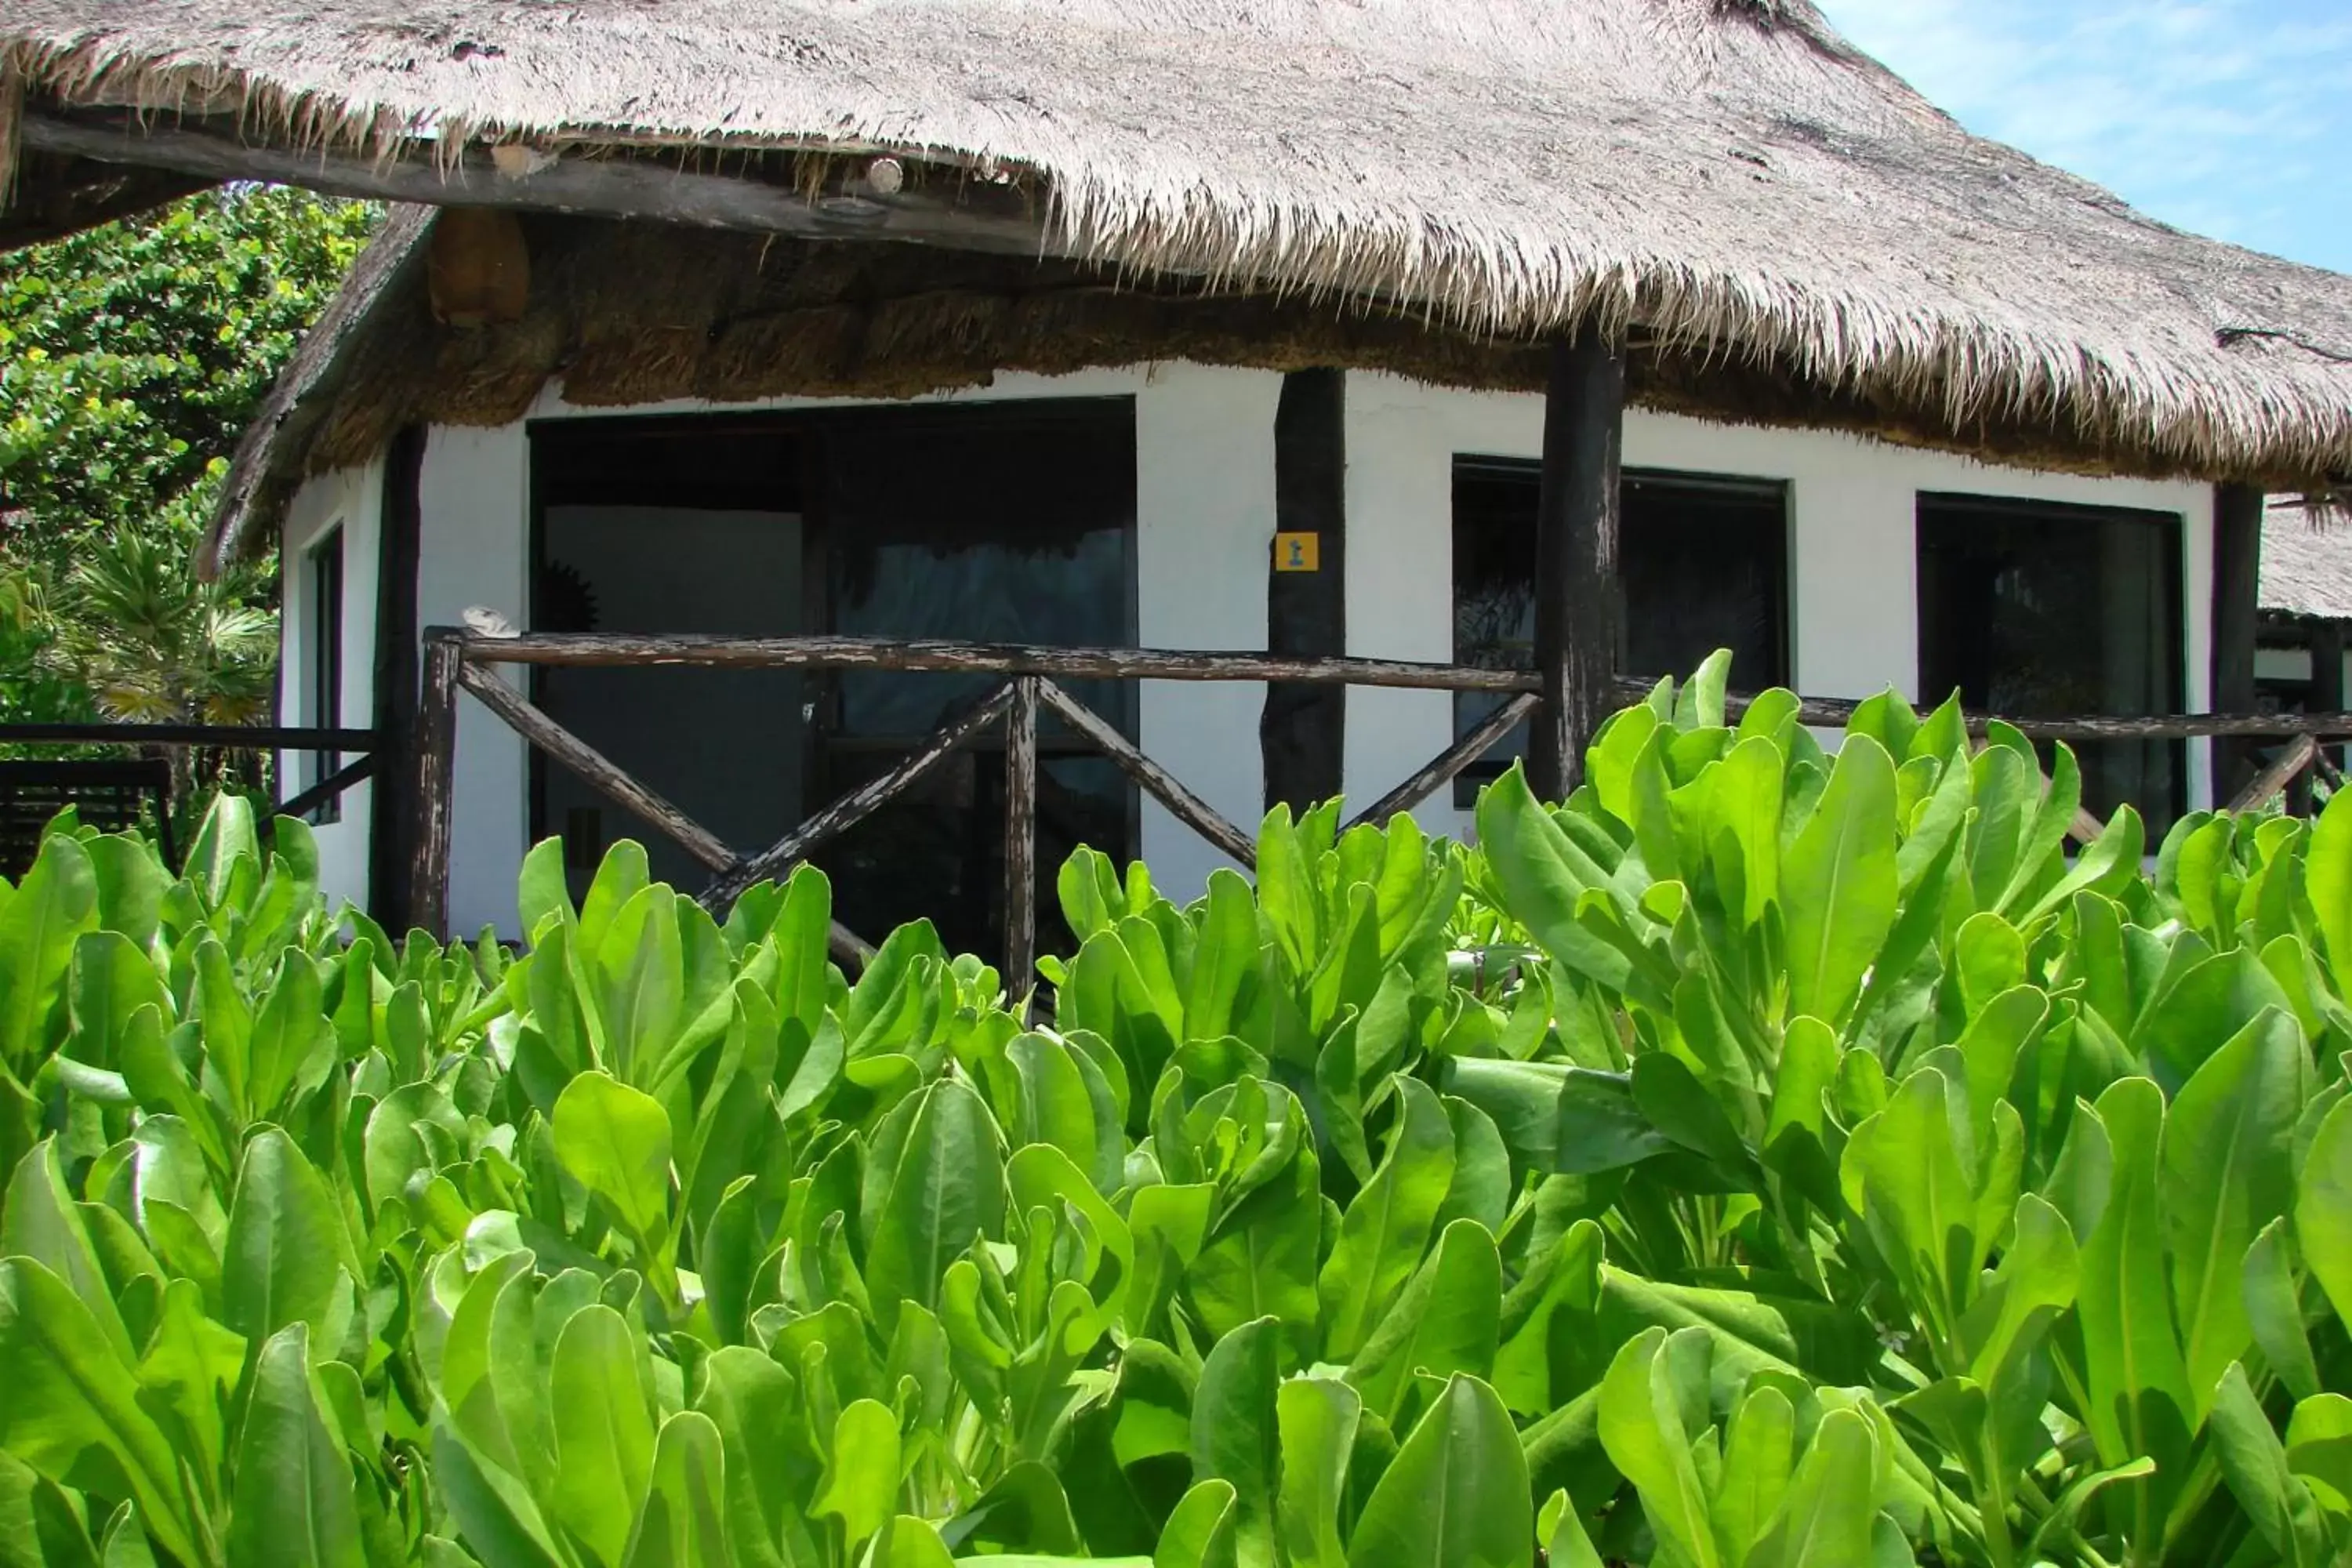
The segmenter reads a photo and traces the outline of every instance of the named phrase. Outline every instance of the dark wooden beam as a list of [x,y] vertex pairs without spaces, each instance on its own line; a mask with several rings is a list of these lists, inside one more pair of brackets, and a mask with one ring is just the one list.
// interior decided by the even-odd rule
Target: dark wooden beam
[[1538,708],[1540,700],[1533,693],[1521,693],[1505,701],[1458,741],[1354,817],[1348,826],[1385,824],[1393,815],[1409,811],[1450,782]]
[[[2221,484],[2214,487],[2210,636],[2210,710],[2225,713],[2251,712],[2256,706],[2254,668],[2259,614],[2259,564],[2262,531],[2267,499],[2262,488],[2239,484]],[[2212,746],[2212,787],[2217,802],[2233,797],[2254,774],[2252,748],[2219,740]]]
[[2294,738],[2272,762],[2258,771],[2252,781],[2228,805],[2231,812],[2243,812],[2258,807],[2288,787],[2312,765],[2318,749],[2317,742],[2308,734]]
[[0,206],[0,252],[60,238],[90,227],[144,212],[207,187],[213,181],[169,170],[116,165],[94,167],[86,161],[28,152],[22,158],[14,190]]
[[1041,699],[1083,737],[1192,829],[1244,868],[1255,869],[1256,846],[1251,837],[1218,812],[1094,711],[1049,679],[1041,688]]
[[276,807],[274,816],[305,818],[357,784],[374,775],[383,763],[379,753],[369,752],[346,764],[326,778],[306,788]]
[[1619,496],[1625,374],[1623,354],[1605,340],[1597,322],[1586,322],[1571,338],[1554,344],[1547,393],[1537,545],[1536,661],[1544,703],[1532,726],[1528,782],[1542,799],[1563,799],[1580,781],[1585,748],[1616,703],[1613,678],[1617,637]]
[[472,657],[482,661],[565,667],[811,668],[1041,675],[1056,679],[1123,679],[1192,681],[1290,680],[1422,689],[1512,692],[1537,689],[1533,673],[1390,659],[1290,657],[1243,652],[1051,647],[928,639],[899,640],[850,636],[741,637],[700,634],[525,634],[474,643]]
[[0,725],[0,742],[32,744],[130,744],[168,746],[199,746],[260,751],[365,751],[376,748],[384,738],[372,729],[126,722],[66,723],[36,722]]
[[1010,684],[1002,687],[929,737],[892,768],[844,795],[774,844],[717,877],[697,900],[714,912],[723,912],[748,889],[765,879],[781,877],[814,849],[912,786],[957,749],[1003,717],[1013,699]]
[[439,627],[426,637],[423,683],[413,755],[412,811],[409,925],[442,942],[448,938],[447,900],[454,820],[456,704],[465,649],[457,633]]
[[1004,828],[1004,987],[1018,1008],[1034,987],[1035,969],[1037,722],[1042,677],[1015,678],[1006,715]]
[[[1267,652],[1278,656],[1332,658],[1347,654],[1345,501],[1345,372],[1334,368],[1292,371],[1285,376],[1275,424],[1276,505],[1275,542],[1267,583]],[[1282,680],[1267,686],[1260,727],[1265,805],[1286,805],[1300,813],[1341,793],[1347,693],[1344,687]]]
[[304,151],[245,142],[230,127],[124,118],[105,121],[27,112],[23,124],[24,145],[37,152],[168,170],[210,181],[264,181],[369,200],[537,210],[824,239],[882,239],[1032,257],[1062,253],[1049,243],[1045,225],[1021,192],[955,172],[952,199],[929,195],[917,185],[886,193],[862,181],[822,195],[724,174],[698,173],[649,157],[564,157],[520,178],[501,174],[478,151],[445,167],[423,146],[398,161],[320,148]]
[[383,733],[384,756],[370,794],[368,910],[386,931],[404,931],[410,921],[414,819],[412,742],[417,709],[418,658],[418,566],[421,541],[422,472],[427,436],[422,426],[409,426],[395,434],[387,450],[380,499],[371,720]]
[[609,799],[663,833],[711,872],[725,872],[739,864],[739,858],[724,842],[506,685],[489,669],[470,661],[460,668],[459,684],[526,740],[567,768]]

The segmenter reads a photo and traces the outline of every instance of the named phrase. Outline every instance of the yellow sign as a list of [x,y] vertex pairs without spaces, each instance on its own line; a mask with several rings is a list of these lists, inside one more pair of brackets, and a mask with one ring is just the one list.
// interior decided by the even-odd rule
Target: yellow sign
[[1313,532],[1276,532],[1274,537],[1274,570],[1278,573],[1313,573],[1319,570],[1319,534]]

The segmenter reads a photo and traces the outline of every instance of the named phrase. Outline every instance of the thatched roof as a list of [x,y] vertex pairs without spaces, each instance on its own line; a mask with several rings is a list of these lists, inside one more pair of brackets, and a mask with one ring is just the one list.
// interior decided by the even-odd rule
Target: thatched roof
[[1967,133],[1835,34],[1806,0],[13,0],[0,18],[0,55],[36,114],[122,104],[233,121],[252,141],[446,163],[478,142],[645,158],[650,147],[904,154],[916,168],[1023,190],[1045,206],[1050,251],[1120,268],[1271,292],[1370,298],[1465,332],[1523,340],[1597,310],[1605,321],[1969,442],[1984,428],[2042,429],[2055,447],[2127,466],[2301,486],[2352,475],[2352,279],[2246,253],[2153,223],[2088,184]]
[[2259,605],[2265,615],[2306,619],[2352,621],[2352,526],[2341,515],[2318,515],[2300,501],[2274,500],[2266,513],[2262,540],[2259,581]]

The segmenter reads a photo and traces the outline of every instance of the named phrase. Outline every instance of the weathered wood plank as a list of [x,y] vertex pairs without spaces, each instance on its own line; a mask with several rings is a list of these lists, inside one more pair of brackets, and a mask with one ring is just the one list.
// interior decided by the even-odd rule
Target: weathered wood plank
[[2285,789],[2289,783],[2310,767],[2318,754],[2318,744],[2311,735],[2298,735],[2231,800],[2229,809],[2242,813],[2260,805]]
[[757,181],[688,170],[654,157],[562,158],[521,178],[503,175],[478,152],[446,168],[426,154],[394,163],[329,149],[298,150],[244,142],[226,129],[205,129],[166,120],[96,121],[29,112],[23,123],[24,145],[37,151],[164,169],[215,181],[264,181],[369,200],[536,210],[824,239],[892,240],[1033,257],[1068,253],[1051,243],[1047,226],[1020,193],[960,178],[952,201],[908,189],[888,194],[866,187],[821,195]]
[[[1227,651],[1076,647],[830,636],[758,638],[691,634],[522,634],[514,637],[470,638],[467,657],[478,662],[568,667],[808,668],[978,672],[1067,679],[1113,679],[1198,681],[1290,679],[1400,689],[1514,693],[1541,690],[1536,673],[1409,661],[1353,658],[1313,659]],[[2088,715],[2006,720],[2032,739],[2175,739],[2208,735],[2271,737],[2305,732],[2352,737],[2352,712],[2291,714],[2245,712],[2125,718]],[[1802,698],[1799,718],[1809,726],[1842,727],[1859,705],[1853,700]],[[1622,676],[1608,683],[1610,709],[1643,700],[1654,680]],[[1728,694],[1727,710],[1735,716],[1755,699],[1752,694]],[[1967,714],[1969,731],[1979,734],[1995,715]]]
[[1606,341],[1597,321],[1586,321],[1571,338],[1554,344],[1547,393],[1537,547],[1535,650],[1544,707],[1534,722],[1528,765],[1529,783],[1542,799],[1563,799],[1580,780],[1585,749],[1616,704],[1613,679],[1616,644],[1621,458],[1625,376],[1624,354]]
[[[1345,371],[1310,368],[1285,374],[1275,423],[1276,527],[1278,534],[1306,534],[1316,542],[1315,571],[1284,570],[1278,549],[1267,574],[1267,653],[1278,657],[1331,658],[1347,651],[1345,496]],[[1259,723],[1265,806],[1286,804],[1300,813],[1341,792],[1347,690],[1330,684],[1286,680],[1267,684]]]
[[368,910],[388,931],[404,931],[408,926],[415,815],[409,796],[415,764],[409,752],[418,701],[418,569],[422,526],[422,472],[426,443],[425,426],[411,425],[398,431],[388,447],[382,487],[370,719],[383,732],[384,765],[370,801]]
[[740,858],[724,842],[503,683],[494,672],[470,662],[461,669],[459,679],[465,689],[526,739],[616,804],[663,833],[711,872],[727,872],[740,864]]
[[1004,986],[1016,1004],[1034,988],[1035,965],[1037,725],[1041,677],[1016,677],[1006,713],[1004,829]]
[[1127,679],[1189,681],[1296,680],[1425,689],[1513,692],[1538,689],[1533,673],[1388,659],[1292,658],[1249,652],[1077,647],[835,636],[741,637],[709,635],[525,634],[514,637],[483,638],[474,645],[473,657],[482,661],[557,666],[686,666],[717,668],[824,668],[1041,675],[1055,679]]
[[1538,709],[1540,699],[1533,693],[1521,693],[1506,701],[1454,743],[1357,815],[1348,826],[1385,823],[1392,815],[1412,810],[1479,759],[1518,723]]
[[895,767],[845,795],[767,848],[719,875],[698,899],[715,912],[725,910],[746,889],[762,880],[779,877],[816,847],[905,791],[976,734],[1003,719],[1013,700],[1013,688],[1007,683],[932,734]]
[[383,760],[381,753],[372,752],[362,755],[326,778],[306,788],[276,807],[272,815],[301,818],[317,810],[357,784],[375,774]]
[[1048,679],[1041,684],[1040,698],[1082,736],[1196,833],[1244,867],[1255,869],[1256,847],[1253,838],[1217,811],[1095,712]]
[[465,649],[457,634],[437,628],[425,642],[424,682],[415,730],[411,850],[409,923],[438,940],[446,940],[450,852],[454,815],[454,762],[457,694]]

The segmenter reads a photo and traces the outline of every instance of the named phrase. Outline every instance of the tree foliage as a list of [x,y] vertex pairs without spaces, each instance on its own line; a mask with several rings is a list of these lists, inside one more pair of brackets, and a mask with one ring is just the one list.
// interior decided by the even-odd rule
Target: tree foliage
[[248,721],[266,711],[275,660],[274,581],[267,566],[236,570],[216,584],[195,580],[193,554],[236,441],[310,322],[331,297],[373,223],[373,208],[282,188],[236,188],[197,195],[148,215],[0,257],[0,722],[95,719]]
[[98,532],[124,529],[148,532],[176,518],[227,457],[255,408],[350,266],[373,223],[373,208],[286,189],[249,187],[199,195],[149,215],[0,257],[0,510],[10,513],[6,543],[12,558],[56,564],[61,552]]

